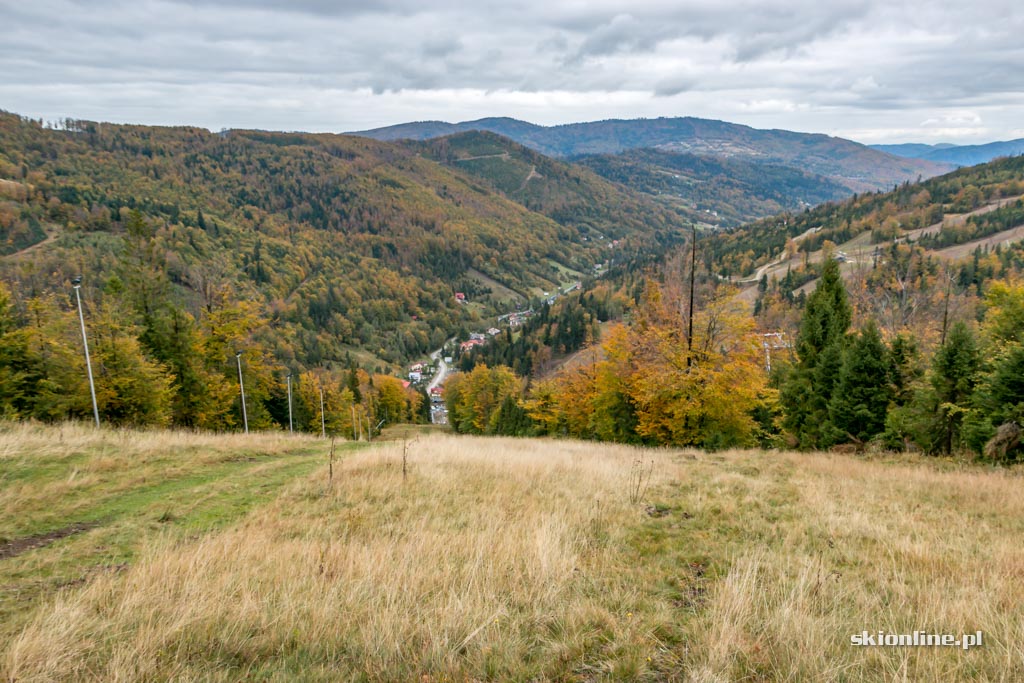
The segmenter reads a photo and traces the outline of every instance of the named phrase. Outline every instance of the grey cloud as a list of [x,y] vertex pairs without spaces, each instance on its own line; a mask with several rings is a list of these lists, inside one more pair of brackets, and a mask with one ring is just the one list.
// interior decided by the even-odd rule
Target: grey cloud
[[[434,91],[441,103],[454,92],[490,93],[493,102],[523,101],[524,111],[552,117],[582,110],[572,100],[612,109],[620,101],[642,102],[659,113],[688,114],[692,111],[657,111],[675,101],[724,119],[739,112],[751,117],[773,108],[742,104],[754,102],[783,102],[792,112],[826,110],[866,119],[912,111],[914,124],[973,102],[983,106],[1019,108],[1024,85],[1024,51],[1018,37],[1024,33],[1024,15],[1009,0],[982,0],[965,7],[941,7],[923,0],[895,4],[881,0],[767,0],[638,0],[540,1],[387,0],[370,3],[351,0],[135,0],[36,0],[30,3],[0,0],[4,39],[0,44],[0,98],[0,105],[73,116],[86,109],[116,120],[126,111],[174,112],[181,89],[203,91],[207,105],[232,117],[276,93],[281,116],[295,116],[290,128],[344,113],[285,107],[309,97],[312,91],[379,93],[372,102],[407,102],[411,112]],[[256,100],[238,103],[215,96],[219,92]]]
[[659,97],[669,97],[693,90],[698,84],[696,79],[686,74],[674,75],[655,84],[654,90],[654,94]]

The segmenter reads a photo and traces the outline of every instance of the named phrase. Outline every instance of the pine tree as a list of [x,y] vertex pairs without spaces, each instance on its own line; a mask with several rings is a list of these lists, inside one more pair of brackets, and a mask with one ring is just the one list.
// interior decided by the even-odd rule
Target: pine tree
[[903,334],[899,334],[891,341],[888,357],[890,372],[890,378],[893,389],[893,401],[895,406],[904,406],[911,402],[916,384],[921,378],[923,374],[920,351],[913,337]]
[[530,434],[531,428],[531,421],[525,410],[513,394],[507,394],[492,418],[490,433],[508,436],[526,436]]
[[[972,405],[974,409],[964,421],[964,439],[975,451],[990,454],[986,445],[1004,425],[1014,430],[1019,435],[1020,426],[1024,426],[1024,345],[1013,344],[1006,347],[992,362],[992,370],[982,376],[973,395]],[[1005,444],[991,456],[996,458],[1017,459],[1024,450],[1018,436],[1014,443]]]
[[959,322],[952,327],[945,345],[940,348],[933,359],[931,378],[931,395],[926,404],[933,412],[934,418],[932,427],[927,431],[931,435],[926,450],[950,453],[960,444],[962,424],[974,391],[976,376],[980,366],[980,356],[974,336],[965,323]]
[[829,403],[839,378],[846,332],[850,324],[852,314],[837,262],[829,259],[825,264],[817,287],[807,300],[796,344],[798,365],[783,377],[780,398],[785,411],[784,426],[796,436],[801,447],[810,448],[823,445],[822,431],[829,417]]
[[843,361],[838,381],[829,404],[830,432],[832,441],[838,442],[852,440],[864,443],[883,431],[887,411],[892,395],[890,380],[890,369],[885,347],[877,327],[873,321],[862,329],[843,355]]

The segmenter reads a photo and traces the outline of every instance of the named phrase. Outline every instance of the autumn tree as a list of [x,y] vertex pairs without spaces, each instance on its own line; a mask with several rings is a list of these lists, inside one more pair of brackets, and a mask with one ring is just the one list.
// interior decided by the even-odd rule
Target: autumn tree
[[522,391],[521,382],[507,366],[489,367],[480,364],[470,372],[457,374],[447,380],[445,387],[445,399],[448,406],[450,423],[455,431],[462,433],[482,434],[491,432],[494,427],[493,417],[507,396],[517,397]]

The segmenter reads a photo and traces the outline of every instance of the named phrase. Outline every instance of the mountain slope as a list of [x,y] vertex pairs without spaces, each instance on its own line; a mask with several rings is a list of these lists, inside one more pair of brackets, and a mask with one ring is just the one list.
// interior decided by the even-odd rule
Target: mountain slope
[[790,167],[771,164],[759,164],[738,158],[729,159],[667,152],[653,149],[623,151],[619,154],[590,155],[572,158],[575,163],[585,166],[601,176],[653,196],[687,214],[694,220],[727,227],[732,227],[786,211],[797,211],[829,201],[844,199],[851,194],[847,187],[830,179]]
[[414,123],[353,133],[361,136],[385,140],[402,138],[425,139],[455,132],[483,130],[500,134],[550,156],[617,153],[632,149],[656,147],[663,150],[731,158],[744,158],[758,162],[793,166],[838,180],[854,191],[878,189],[921,176],[928,177],[950,170],[948,165],[927,161],[896,157],[848,140],[821,135],[777,130],[761,130],[738,124],[689,117],[629,120],[612,120],[545,127],[505,118],[480,120],[447,125],[438,122]]
[[961,145],[939,144],[935,145],[913,144],[891,145],[873,145],[874,149],[901,156],[935,162],[952,164],[958,166],[970,166],[984,163],[998,158],[1024,154],[1024,138],[1006,141],[1000,141],[977,145]]
[[[0,275],[25,297],[62,288],[73,275],[84,275],[90,299],[102,300],[110,278],[123,277],[132,240],[177,302],[197,315],[221,301],[255,301],[270,322],[271,346],[300,367],[344,359],[350,351],[366,353],[370,363],[397,363],[437,347],[461,326],[500,309],[478,275],[519,292],[553,289],[567,280],[566,271],[587,272],[609,256],[606,245],[583,239],[585,231],[567,221],[560,223],[501,196],[460,171],[425,159],[406,147],[349,136],[235,131],[219,135],[192,128],[161,128],[73,122],[69,130],[50,130],[14,115],[1,114],[0,123],[0,245]],[[617,238],[638,248],[654,249],[676,226],[654,227],[640,221],[618,228]],[[465,292],[473,303],[465,306],[455,301],[454,292]]]
[[784,214],[714,235],[706,243],[723,275],[762,277],[766,271],[757,267],[774,262],[771,274],[779,274],[802,263],[805,253],[818,252],[826,240],[849,252],[850,258],[863,257],[860,263],[870,261],[874,246],[908,241],[941,248],[969,243],[1024,225],[1024,211],[1016,208],[1016,201],[1024,192],[1024,157],[1011,157],[959,170],[883,193],[867,193],[840,203],[828,204],[798,214]]
[[605,179],[586,168],[545,156],[507,138],[490,132],[472,131],[427,141],[406,143],[408,147],[441,164],[486,183],[492,189],[528,208],[577,231],[587,240],[617,240],[627,235],[654,230],[666,236],[688,224],[690,220],[681,212]]
[[923,143],[900,143],[898,144],[884,144],[868,145],[873,149],[897,156],[909,158],[927,158],[931,153],[958,147],[957,145],[946,143],[927,144]]

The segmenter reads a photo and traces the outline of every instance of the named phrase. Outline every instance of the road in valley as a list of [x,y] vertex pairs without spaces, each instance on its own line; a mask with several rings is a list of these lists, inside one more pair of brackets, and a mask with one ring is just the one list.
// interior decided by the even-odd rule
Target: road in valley
[[[427,393],[428,397],[431,401],[431,422],[434,424],[447,424],[447,409],[443,401],[434,403],[431,392],[436,388],[441,386],[445,380],[449,372],[449,368],[444,359],[444,346],[428,355],[435,365],[437,369],[433,377],[427,386]],[[456,339],[453,336],[446,344]]]

